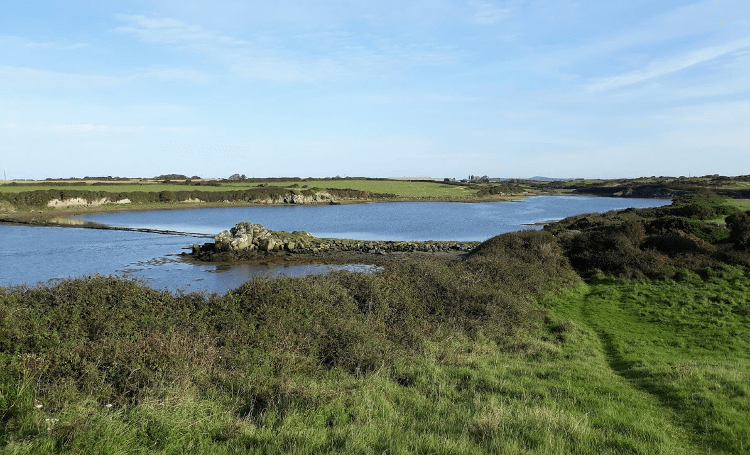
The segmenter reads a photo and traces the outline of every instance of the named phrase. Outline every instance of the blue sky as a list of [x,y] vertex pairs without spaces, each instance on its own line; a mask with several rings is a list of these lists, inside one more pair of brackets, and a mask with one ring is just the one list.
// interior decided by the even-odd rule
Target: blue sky
[[0,166],[7,168],[8,178],[78,177],[103,175],[144,177],[170,173],[222,178],[236,173],[259,177],[282,176],[465,177],[471,174],[498,177],[632,177],[658,175],[750,174],[750,2],[743,0],[601,2],[585,0],[429,0],[332,1],[280,0],[272,2],[228,0],[13,1],[0,2]]

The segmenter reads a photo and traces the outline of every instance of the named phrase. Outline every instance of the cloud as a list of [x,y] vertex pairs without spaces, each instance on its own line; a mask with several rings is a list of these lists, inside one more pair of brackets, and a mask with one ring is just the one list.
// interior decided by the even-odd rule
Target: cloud
[[140,15],[118,15],[119,19],[128,22],[128,25],[115,28],[117,32],[134,35],[144,41],[155,44],[165,44],[216,47],[242,47],[247,46],[251,43],[244,40],[237,39],[209,30],[197,25],[193,25],[171,18],[151,18]]
[[414,67],[451,64],[453,60],[451,48],[431,45],[400,43],[386,39],[374,39],[370,36],[363,38],[353,34],[340,31],[327,31],[323,33],[302,33],[298,35],[290,34],[279,36],[265,35],[247,39],[238,38],[172,18],[151,18],[143,16],[121,15],[117,17],[128,24],[114,29],[119,33],[132,35],[144,42],[192,52],[212,59],[218,64],[243,77],[274,82],[291,83],[297,82],[310,83],[358,77],[386,77]]
[[195,70],[182,68],[166,67],[159,66],[140,72],[133,76],[135,78],[156,78],[171,81],[182,81],[203,83],[207,82],[210,78],[209,74]]
[[[627,27],[617,28],[623,21],[616,21],[600,36],[590,35],[586,44],[564,47],[556,46],[553,52],[543,54],[531,55],[523,60],[525,65],[547,74],[556,70],[564,72],[563,77],[567,76],[569,80],[588,80],[587,88],[591,88],[610,79],[605,77],[595,80],[591,79],[592,74],[584,74],[592,68],[600,68],[608,62],[622,65],[645,66],[644,61],[652,57],[654,49],[662,52],[682,43],[696,42],[703,43],[729,42],[748,36],[747,27],[743,26],[737,21],[717,21],[721,11],[732,11],[736,18],[750,17],[750,4],[744,0],[706,0],[697,3],[676,7],[655,16],[649,16]],[[635,71],[625,72],[619,76],[629,75],[634,81],[638,76],[643,77],[649,68],[643,68],[640,75]],[[605,89],[603,84],[598,90]],[[625,82],[624,78],[617,82]]]
[[28,42],[24,43],[25,47],[33,49],[43,49],[66,50],[75,50],[83,48],[88,47],[88,43],[81,43],[67,44],[65,45],[54,42],[44,42],[40,43],[34,42]]
[[470,0],[468,3],[469,7],[474,10],[474,21],[480,24],[494,24],[507,19],[513,15],[513,9],[509,7],[501,7],[492,2],[477,0]]
[[47,70],[35,68],[0,66],[0,83],[8,87],[38,88],[69,87],[98,88],[115,86],[132,82],[142,79],[158,79],[168,81],[182,81],[202,83],[206,82],[211,78],[207,74],[190,69],[158,66],[133,72],[129,74],[111,75],[87,74],[81,74]]
[[750,37],[719,45],[701,48],[672,58],[653,61],[643,69],[629,72],[618,75],[596,80],[588,85],[589,90],[594,92],[614,89],[636,84],[678,72],[693,66],[701,64],[750,47]]
[[17,46],[29,49],[39,49],[62,50],[75,50],[88,47],[89,43],[78,43],[66,44],[52,41],[50,42],[36,42],[17,36],[11,36],[7,35],[5,36],[0,36],[0,43],[9,43],[17,45]]
[[74,86],[97,87],[114,85],[122,82],[122,78],[109,76],[77,74],[24,67],[16,67],[2,66],[0,69],[0,80],[5,86],[24,87],[43,87]]

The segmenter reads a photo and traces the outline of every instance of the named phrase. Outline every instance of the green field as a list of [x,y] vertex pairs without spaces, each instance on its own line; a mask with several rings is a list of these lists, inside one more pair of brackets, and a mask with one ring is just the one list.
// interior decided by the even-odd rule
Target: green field
[[416,198],[425,197],[466,197],[474,195],[478,190],[458,185],[449,185],[437,182],[418,182],[394,180],[310,180],[301,182],[272,182],[268,185],[275,186],[288,187],[295,183],[309,187],[350,189],[380,193],[395,194],[400,197]]
[[745,211],[750,210],[750,199],[727,199],[727,204],[731,205],[738,208],[739,209]]
[[[269,186],[284,188],[297,187],[350,189],[375,193],[385,193],[408,198],[433,197],[458,198],[473,196],[477,191],[476,187],[472,189],[465,186],[453,185],[448,185],[441,183],[401,181],[393,180],[321,180],[278,182],[268,182]],[[38,185],[30,184],[10,185],[6,184],[0,185],[0,192],[17,193],[28,191],[49,190],[53,189],[66,190],[78,190],[103,191],[113,193],[123,193],[140,191],[147,192],[156,192],[169,191],[173,192],[197,190],[204,191],[223,191],[242,190],[258,188],[259,182],[221,182],[220,186],[201,185],[199,186],[176,183],[158,183],[151,182],[141,184],[137,183],[75,184],[50,184]]]

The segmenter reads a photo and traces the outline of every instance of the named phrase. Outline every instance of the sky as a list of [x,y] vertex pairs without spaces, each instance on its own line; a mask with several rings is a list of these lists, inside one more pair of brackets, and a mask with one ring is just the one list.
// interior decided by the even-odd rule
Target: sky
[[750,175],[750,4],[747,0],[661,1],[541,0],[277,0],[272,2],[248,0],[116,0],[0,0],[0,163],[10,180],[98,176],[149,177],[172,173],[212,178],[241,174],[254,177],[314,177],[337,176],[466,178],[470,175],[525,178],[534,176],[608,178],[652,176]]

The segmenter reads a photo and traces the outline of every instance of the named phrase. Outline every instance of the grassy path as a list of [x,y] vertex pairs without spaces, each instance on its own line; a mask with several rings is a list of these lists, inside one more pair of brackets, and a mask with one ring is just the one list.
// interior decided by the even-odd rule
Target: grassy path
[[631,388],[648,396],[640,406],[648,402],[651,409],[643,408],[643,412],[657,415],[681,430],[677,436],[702,453],[750,453],[750,327],[748,319],[748,299],[750,295],[750,275],[748,270],[737,268],[719,272],[710,272],[703,278],[691,273],[682,274],[682,282],[664,281],[633,282],[610,279],[597,279],[578,295],[568,297],[556,307],[556,311],[567,316],[596,335],[608,367]]

